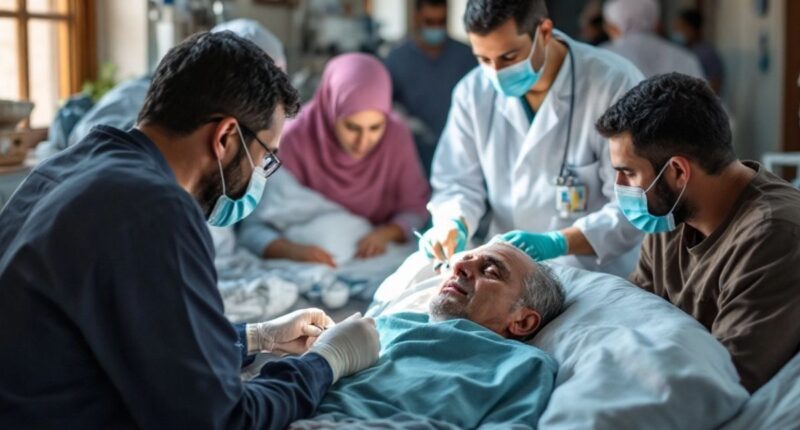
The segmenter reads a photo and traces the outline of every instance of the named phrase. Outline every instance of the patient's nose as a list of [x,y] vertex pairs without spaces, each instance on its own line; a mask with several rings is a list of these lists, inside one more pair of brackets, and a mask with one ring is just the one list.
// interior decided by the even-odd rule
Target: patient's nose
[[474,271],[474,260],[468,258],[464,258],[459,260],[453,264],[452,269],[454,274],[458,277],[467,279],[471,279],[473,275]]

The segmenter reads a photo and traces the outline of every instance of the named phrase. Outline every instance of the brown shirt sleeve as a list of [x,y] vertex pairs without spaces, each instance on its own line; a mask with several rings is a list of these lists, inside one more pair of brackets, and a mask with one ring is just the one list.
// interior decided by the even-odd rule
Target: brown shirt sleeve
[[777,220],[755,226],[745,247],[741,245],[730,260],[734,262],[721,275],[718,302],[719,313],[712,326],[712,332],[729,350],[744,387],[753,392],[767,382],[800,348],[800,273],[800,228],[788,222]]
[[652,250],[655,238],[653,235],[646,235],[641,246],[640,256],[636,267],[633,273],[630,274],[628,280],[632,283],[649,292],[654,293],[654,285],[652,265]]

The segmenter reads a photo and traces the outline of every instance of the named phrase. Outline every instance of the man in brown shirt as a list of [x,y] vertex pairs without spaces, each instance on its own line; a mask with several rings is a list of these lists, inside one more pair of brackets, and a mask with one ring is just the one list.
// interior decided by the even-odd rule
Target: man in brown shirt
[[664,298],[693,316],[716,336],[729,350],[744,387],[753,392],[766,383],[800,348],[800,191],[754,162],[737,161],[732,145],[729,121],[716,96],[703,81],[680,74],[666,74],[644,81],[621,98],[597,121],[596,129],[610,140],[611,161],[617,171],[616,189],[619,207],[631,223],[647,233],[637,268],[630,278],[633,283]]

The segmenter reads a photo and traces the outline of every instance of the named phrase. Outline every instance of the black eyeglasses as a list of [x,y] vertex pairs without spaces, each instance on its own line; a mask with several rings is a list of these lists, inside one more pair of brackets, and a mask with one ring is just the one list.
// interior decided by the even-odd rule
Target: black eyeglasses
[[[239,127],[243,140],[245,134],[251,136],[266,150],[267,154],[263,157],[261,165],[259,167],[263,173],[264,178],[267,178],[276,172],[281,167],[282,163],[275,152],[272,150],[263,142],[258,138],[257,134],[247,127],[237,121],[237,126]],[[207,123],[218,122],[225,118],[220,117],[216,117],[208,120]],[[243,141],[242,144],[245,145],[245,150],[247,151],[246,147],[247,143]]]
[[267,154],[263,157],[261,166],[259,166],[263,172],[264,177],[267,178],[276,172],[281,167],[282,163],[275,152],[270,149],[265,143],[261,141],[255,133],[244,125],[239,124],[242,133],[250,135],[266,150]]

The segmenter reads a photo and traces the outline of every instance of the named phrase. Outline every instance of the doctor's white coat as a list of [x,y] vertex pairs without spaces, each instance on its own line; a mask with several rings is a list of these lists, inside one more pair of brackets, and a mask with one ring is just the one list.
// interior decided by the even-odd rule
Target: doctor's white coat
[[464,216],[473,235],[482,217],[490,209],[491,222],[487,238],[514,229],[543,232],[575,226],[583,232],[598,256],[565,256],[554,261],[586,269],[602,271],[626,277],[632,272],[638,256],[642,234],[626,220],[615,204],[614,190],[615,172],[611,165],[607,141],[596,132],[594,123],[612,103],[643,79],[641,72],[627,60],[617,55],[576,42],[557,31],[556,36],[570,45],[576,71],[574,115],[567,164],[588,188],[588,213],[580,219],[561,219],[555,207],[556,199],[554,180],[558,174],[565,146],[570,105],[572,65],[567,56],[555,80],[531,125],[520,98],[505,97],[497,92],[478,67],[463,78],[454,90],[448,121],[434,156],[431,180],[434,192],[428,207],[435,221]]

